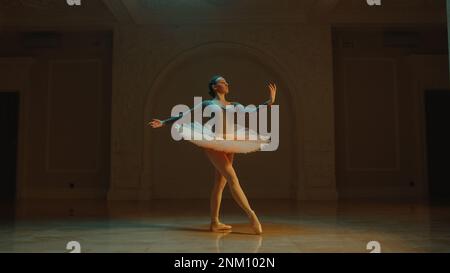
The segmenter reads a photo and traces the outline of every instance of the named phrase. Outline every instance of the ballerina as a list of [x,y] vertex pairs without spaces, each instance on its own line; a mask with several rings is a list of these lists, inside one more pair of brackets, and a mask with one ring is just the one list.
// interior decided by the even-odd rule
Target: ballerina
[[[206,140],[193,141],[190,137],[189,140],[203,149],[207,157],[215,168],[215,181],[211,196],[210,208],[211,210],[211,217],[210,230],[215,232],[230,231],[233,227],[219,221],[219,214],[222,196],[227,181],[233,198],[237,203],[245,212],[249,218],[253,231],[257,234],[262,234],[262,227],[258,218],[255,212],[251,207],[247,198],[241,186],[238,178],[233,166],[234,153],[246,153],[260,150],[255,148],[254,141],[246,141],[251,145],[246,145],[244,140],[235,140],[237,139],[219,141],[215,140],[212,141]],[[198,107],[219,107],[223,110],[230,105],[241,105],[236,102],[228,102],[225,97],[229,92],[229,85],[223,76],[214,76],[209,83],[209,93],[213,99],[203,101],[189,110],[188,112],[195,110]],[[168,124],[172,124],[183,117],[184,113],[178,116],[174,116],[164,120],[154,119],[146,124],[154,128],[159,128]],[[277,89],[275,83],[270,83],[269,86],[270,99],[262,104],[271,106],[274,103]],[[203,127],[199,128],[193,126],[188,128],[192,129],[193,133],[200,133],[204,134],[207,128]],[[259,144],[267,143],[267,139],[259,139],[255,143]],[[259,106],[257,108],[246,112],[250,112],[258,110]],[[225,126],[231,126],[226,121]],[[187,127],[179,126],[178,129]]]

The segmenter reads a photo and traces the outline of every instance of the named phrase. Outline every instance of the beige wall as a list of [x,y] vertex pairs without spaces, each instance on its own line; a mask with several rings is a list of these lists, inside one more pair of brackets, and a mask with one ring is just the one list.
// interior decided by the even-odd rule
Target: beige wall
[[193,105],[193,96],[207,96],[207,83],[212,74],[223,74],[231,83],[230,99],[246,104],[263,102],[268,96],[267,81],[276,81],[279,85],[278,102],[281,110],[280,147],[276,152],[267,152],[236,156],[236,167],[242,183],[251,198],[336,198],[334,177],[332,69],[331,40],[330,28],[325,26],[311,26],[305,27],[260,25],[252,27],[238,27],[231,25],[209,26],[118,28],[116,34],[112,122],[112,177],[109,197],[113,199],[132,198],[208,198],[212,186],[213,169],[201,150],[189,143],[178,143],[171,139],[169,129],[152,130],[144,124],[152,118],[166,118],[175,104]]
[[[149,119],[168,117],[172,105],[180,103],[191,105],[193,95],[206,95],[206,82],[212,74],[223,74],[232,82],[231,99],[249,103],[256,103],[263,98],[265,80],[274,80],[280,83],[279,101],[281,109],[281,138],[280,151],[236,156],[236,168],[250,197],[258,198],[337,199],[335,162],[340,162],[335,141],[335,81],[340,75],[334,75],[332,29],[352,28],[370,35],[369,29],[398,29],[407,26],[414,28],[443,24],[442,3],[426,1],[385,2],[382,8],[370,8],[361,1],[302,1],[290,2],[291,9],[287,11],[280,6],[270,8],[268,1],[263,1],[253,14],[245,9],[233,11],[233,6],[222,5],[219,13],[205,1],[191,2],[182,12],[169,4],[152,4],[150,8],[141,6],[135,1],[124,2],[138,26],[122,24],[115,29],[115,61],[113,85],[111,183],[109,199],[187,198],[208,197],[212,181],[211,167],[200,150],[189,143],[178,143],[170,139],[170,130],[152,130],[144,125]],[[385,78],[374,88],[384,93],[376,99],[391,104],[389,111],[382,112],[384,124],[396,133],[395,117],[408,112],[412,106],[396,105],[396,92],[408,96],[405,86],[395,86],[396,78],[392,74],[397,69],[407,68],[403,60],[392,60],[392,55],[382,56],[387,52],[371,47],[383,61],[367,62],[361,67],[354,66],[355,78],[364,84],[364,66],[384,74]],[[342,185],[343,197],[362,197],[370,193],[374,196],[384,196],[384,187],[376,188],[378,176],[366,176],[367,183],[358,188],[347,179]],[[405,178],[398,175],[379,179],[384,186],[397,189],[390,196],[402,196]],[[396,160],[419,161],[416,156],[407,151],[412,142],[402,141],[392,149],[401,149],[402,153],[395,154]],[[387,164],[386,168],[396,168],[399,162],[390,165],[393,155],[387,155],[374,165]],[[356,120],[369,110],[362,105],[351,114]],[[379,151],[367,144],[365,152],[357,147],[356,153],[362,155]],[[360,144],[367,140],[377,140],[377,135],[370,135],[368,139],[358,138]],[[363,156],[355,159],[358,164],[365,164]],[[360,46],[370,48],[370,42]],[[271,165],[274,171],[266,172]],[[396,141],[394,136],[388,141]],[[406,168],[414,168],[414,163]]]
[[[18,91],[20,95],[20,111],[19,148],[17,192],[18,198],[105,198],[109,180],[109,147],[111,71],[111,43],[107,33],[67,33],[61,33],[59,43],[52,46],[35,45],[18,33],[0,33],[3,40],[1,47],[3,54],[8,51],[10,56],[30,56],[26,58],[12,57],[0,58],[0,89]],[[47,39],[40,36],[39,40],[43,42]]]
[[[423,153],[416,149],[412,152],[408,147],[418,147],[420,140],[396,142],[396,130],[407,135],[416,129],[410,115],[412,108],[419,115],[417,94],[409,97],[408,91],[422,75],[418,59],[407,54],[390,53],[371,47],[371,40],[383,37],[375,35],[357,45],[370,50],[340,62],[333,54],[333,34],[336,30],[351,29],[370,35],[372,29],[420,28],[443,25],[446,17],[441,1],[416,0],[406,1],[383,1],[383,8],[369,7],[359,0],[308,1],[286,0],[276,4],[270,0],[240,2],[239,6],[228,5],[221,1],[153,1],[121,0],[92,0],[78,9],[47,0],[38,5],[33,1],[21,1],[1,9],[0,27],[11,31],[36,30],[77,31],[85,33],[78,36],[69,35],[62,51],[40,51],[35,54],[18,50],[11,43],[5,57],[30,57],[26,59],[5,60],[0,67],[3,86],[13,82],[25,95],[21,119],[22,154],[19,186],[22,197],[106,197],[113,199],[192,198],[208,198],[212,183],[212,169],[201,150],[191,144],[172,141],[168,128],[153,130],[145,126],[148,119],[169,117],[171,107],[180,103],[192,105],[192,96],[207,96],[206,84],[212,74],[224,74],[232,84],[230,98],[246,104],[263,102],[267,97],[266,81],[273,80],[279,84],[278,102],[281,110],[280,146],[278,151],[236,156],[236,168],[246,192],[253,198],[336,199],[339,191],[342,197],[383,196],[388,187],[392,196],[420,195],[424,192],[417,187],[412,191],[404,184],[413,174],[415,180],[425,176],[417,167],[423,159]],[[349,91],[354,100],[360,99],[358,88],[367,87],[382,91],[380,95],[365,97],[389,107],[381,115],[385,129],[390,131],[389,148],[373,165],[365,155],[378,150],[367,144],[381,135],[352,135],[358,139],[351,148],[353,167],[368,169],[372,167],[394,169],[404,159],[413,158],[413,163],[378,183],[380,177],[366,172],[362,183],[341,175],[347,161],[341,159],[343,146],[337,136],[343,128],[339,120],[340,72],[351,70],[356,80]],[[378,118],[369,112],[378,108],[367,101],[351,109],[353,118],[367,117],[373,122]],[[100,47],[95,41],[98,34],[88,32],[107,29],[114,33],[113,49]],[[382,72],[383,81],[364,81],[365,69]],[[399,130],[395,122],[397,115],[405,117],[411,128]],[[443,74],[426,74],[427,81],[446,82]],[[424,63],[438,69],[443,65],[430,56]],[[12,63],[21,70],[14,77],[10,75]],[[431,44],[440,42],[425,37]],[[422,55],[436,54],[425,50]],[[112,67],[112,79],[107,76]],[[354,58],[366,59],[362,63]],[[335,70],[340,63],[343,69]],[[404,73],[393,75],[395,70]]]
[[384,197],[407,198],[428,198],[428,186],[426,177],[424,108],[423,93],[428,88],[449,88],[449,75],[445,44],[446,36],[442,28],[406,28],[391,36],[388,31],[372,30],[367,31],[343,30],[335,32],[335,65],[336,131],[336,170],[338,191],[341,198],[380,198]]

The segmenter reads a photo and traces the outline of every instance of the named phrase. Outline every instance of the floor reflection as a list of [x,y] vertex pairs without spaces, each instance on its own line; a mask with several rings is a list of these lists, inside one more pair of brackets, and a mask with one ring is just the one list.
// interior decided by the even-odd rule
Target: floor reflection
[[217,233],[209,231],[209,221],[208,200],[202,200],[138,202],[84,201],[36,201],[14,204],[1,204],[0,239],[0,252],[68,252],[67,243],[72,241],[80,242],[81,252],[198,252],[226,253],[243,252],[249,253],[268,252],[369,252],[367,243],[374,241],[379,243],[382,252],[450,252],[450,206],[446,205],[437,206],[424,203],[391,202],[294,202],[285,200],[255,201],[253,205],[262,223],[264,234],[254,235],[244,214],[231,200],[224,200],[222,207],[222,221],[233,226],[232,232]]

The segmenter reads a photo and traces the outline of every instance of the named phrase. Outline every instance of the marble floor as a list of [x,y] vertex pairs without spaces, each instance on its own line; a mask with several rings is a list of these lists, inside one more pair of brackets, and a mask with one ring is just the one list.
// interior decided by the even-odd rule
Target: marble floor
[[253,235],[245,215],[231,199],[223,200],[220,220],[233,226],[232,231],[227,233],[213,233],[208,230],[209,218],[209,200],[161,200],[149,202],[112,202],[85,200],[71,201],[30,201],[13,204],[1,204],[0,209],[0,252],[69,252],[68,243],[72,241],[79,242],[80,252],[173,252],[177,253],[196,252],[230,253],[237,252],[285,253],[312,252],[369,252],[367,243],[374,241],[377,249],[383,252],[450,252],[450,205],[432,205],[421,202],[364,201],[316,202],[297,202],[285,200],[252,200],[252,205],[259,217],[263,227],[263,235]]

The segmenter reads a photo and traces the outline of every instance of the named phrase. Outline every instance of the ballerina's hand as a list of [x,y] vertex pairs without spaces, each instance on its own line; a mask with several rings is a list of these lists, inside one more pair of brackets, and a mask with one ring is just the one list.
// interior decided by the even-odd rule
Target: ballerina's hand
[[269,87],[270,95],[271,103],[269,104],[273,104],[275,100],[277,88],[275,83],[271,83],[267,86]]
[[158,128],[163,126],[163,122],[161,120],[157,119],[154,119],[150,122],[146,124],[149,125],[153,128]]

